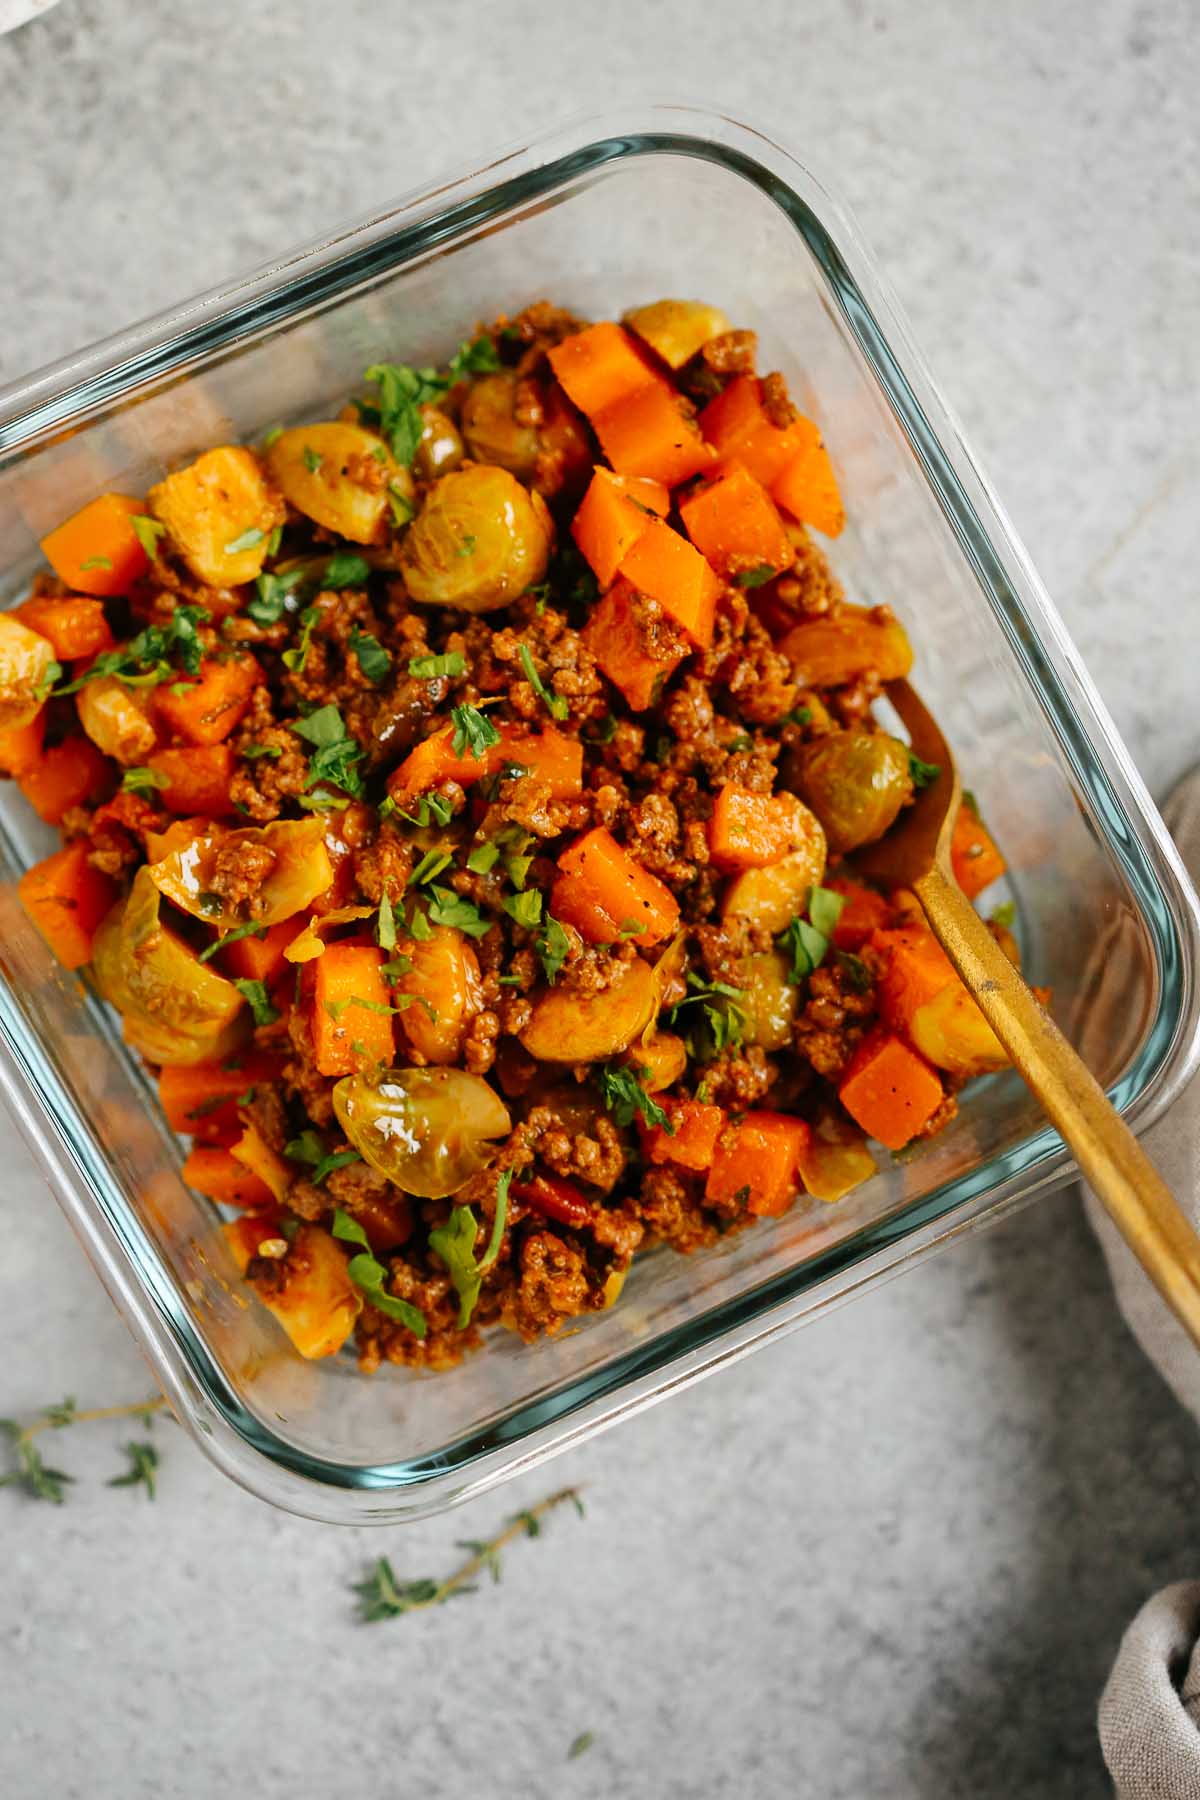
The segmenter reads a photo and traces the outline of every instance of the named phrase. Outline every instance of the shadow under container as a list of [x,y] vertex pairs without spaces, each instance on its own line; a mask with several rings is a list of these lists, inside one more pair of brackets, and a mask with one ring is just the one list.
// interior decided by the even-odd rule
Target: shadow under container
[[[0,566],[10,604],[39,565],[37,538],[104,489],[141,493],[167,469],[215,442],[257,439],[268,427],[331,415],[375,361],[439,362],[478,322],[545,296],[594,318],[667,293],[705,298],[760,334],[760,367],[783,369],[800,408],[818,420],[841,480],[849,521],[833,559],[851,600],[894,603],[915,640],[917,677],[1009,862],[1028,976],[1052,988],[1057,1018],[1131,1122],[1146,1124],[1183,1084],[1196,1051],[1196,901],[1156,814],[1036,577],[923,366],[847,215],[805,167],[759,133],[697,108],[663,107],[575,126],[518,149],[0,394]],[[422,1516],[468,1497],[762,1344],[1061,1179],[1069,1159],[1018,1078],[1004,1074],[970,1086],[948,1131],[881,1166],[875,1179],[834,1207],[810,1202],[689,1258],[659,1250],[637,1260],[618,1307],[528,1347],[501,1331],[456,1370],[432,1376],[393,1369],[362,1378],[349,1355],[305,1364],[238,1283],[211,1208],[180,1182],[181,1148],[161,1121],[152,1085],[123,1047],[113,1019],[52,960],[15,900],[19,872],[53,845],[10,784],[0,784],[0,1072],[8,1105],[41,1159],[62,1206],[178,1412],[216,1464],[262,1498],[320,1519],[368,1524]]]

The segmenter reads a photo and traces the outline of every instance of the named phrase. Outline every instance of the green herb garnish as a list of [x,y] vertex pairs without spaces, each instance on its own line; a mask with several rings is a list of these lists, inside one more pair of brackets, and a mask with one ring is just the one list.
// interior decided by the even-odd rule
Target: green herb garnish
[[533,663],[532,656],[527,645],[522,643],[520,647],[520,659],[527,679],[537,695],[544,703],[554,719],[561,721],[568,717],[569,705],[566,699],[548,690]]
[[774,579],[778,572],[771,564],[761,564],[736,574],[732,578],[734,585],[741,589],[755,589]]
[[165,535],[167,528],[164,524],[148,516],[140,515],[131,515],[129,521],[147,557],[152,561],[156,560],[158,553],[158,543],[160,538]]
[[287,668],[294,673],[303,673],[306,665],[315,629],[321,618],[320,609],[314,606],[304,608],[299,617],[301,631],[296,645],[282,652],[282,661]]
[[355,553],[337,552],[329,559],[321,578],[322,586],[329,591],[363,586],[370,576],[371,566],[365,558]]
[[454,1206],[446,1224],[429,1232],[429,1244],[445,1264],[459,1298],[458,1329],[466,1329],[480,1294],[483,1276],[496,1260],[503,1240],[512,1174],[511,1168],[501,1174],[497,1183],[495,1210],[490,1238],[482,1257],[476,1262],[474,1248],[478,1227],[470,1206]]
[[393,1295],[387,1290],[388,1270],[374,1256],[365,1232],[359,1222],[337,1207],[334,1212],[332,1231],[336,1238],[362,1246],[361,1252],[350,1259],[347,1265],[347,1272],[352,1282],[362,1291],[373,1306],[390,1318],[402,1324],[419,1339],[426,1337],[427,1325],[423,1312],[412,1304]]
[[570,947],[570,941],[564,928],[558,920],[548,915],[535,942],[535,949],[541,961],[548,984],[553,985],[566,960]]
[[408,673],[416,679],[431,680],[441,677],[458,678],[466,673],[466,658],[458,651],[437,655],[432,654],[415,657],[409,660]]
[[313,789],[320,781],[328,781],[352,797],[358,797],[363,791],[362,776],[357,766],[364,754],[359,744],[347,732],[338,707],[329,702],[302,719],[292,723],[290,729],[315,747],[310,759],[306,789]]
[[168,777],[159,771],[146,766],[133,766],[125,769],[122,778],[121,787],[124,792],[141,793],[161,789],[169,785]]
[[351,629],[349,643],[365,678],[375,686],[387,679],[391,666],[391,656],[372,634],[361,633],[356,626]]
[[249,528],[224,546],[224,555],[235,555],[254,548],[264,541],[265,533],[260,527],[255,526]]
[[441,886],[434,886],[428,890],[429,902],[428,915],[433,924],[457,929],[474,938],[482,938],[491,927],[490,921],[483,917],[471,902],[451,890]]
[[536,891],[530,889],[505,898],[502,903],[505,911],[518,925],[531,930],[536,928],[540,922],[542,911],[542,896]]
[[452,745],[453,755],[461,757],[468,751],[475,760],[482,760],[488,750],[502,741],[500,733],[483,712],[468,703],[453,707],[451,715],[454,726]]
[[609,1063],[598,1069],[599,1086],[606,1108],[611,1112],[617,1125],[628,1127],[639,1114],[647,1125],[661,1127],[669,1135],[674,1135],[674,1128],[664,1110],[646,1090],[644,1080],[649,1071],[641,1065]]
[[110,1479],[106,1485],[110,1487],[145,1487],[149,1499],[153,1500],[156,1496],[156,1476],[159,1460],[158,1450],[148,1442],[129,1441],[122,1447],[130,1462],[130,1468],[123,1474]]
[[919,792],[933,783],[941,773],[941,766],[924,761],[910,750],[908,758],[910,773],[915,789]]
[[273,1023],[281,1016],[270,1000],[263,980],[243,978],[236,978],[234,982],[234,986],[251,1008],[255,1026],[262,1027]]
[[[234,928],[226,934],[208,945],[198,953],[197,960],[202,963],[208,961],[222,950],[232,943],[251,936],[262,938],[266,936],[267,927],[259,921],[250,921]],[[221,903],[219,897],[215,897],[217,902],[216,910],[220,910]],[[205,896],[200,896],[202,903]]]

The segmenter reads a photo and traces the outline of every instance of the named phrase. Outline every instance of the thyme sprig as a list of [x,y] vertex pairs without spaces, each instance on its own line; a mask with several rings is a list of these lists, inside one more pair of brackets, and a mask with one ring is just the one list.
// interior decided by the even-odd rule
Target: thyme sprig
[[456,1597],[477,1591],[476,1578],[489,1573],[494,1583],[500,1580],[502,1550],[523,1536],[539,1537],[545,1517],[569,1501],[581,1518],[586,1515],[578,1489],[567,1486],[512,1517],[496,1535],[486,1540],[459,1540],[459,1546],[470,1552],[465,1561],[443,1579],[421,1578],[406,1580],[397,1575],[388,1557],[378,1558],[364,1579],[351,1585],[358,1598],[358,1618],[362,1623],[370,1623],[438,1606]]
[[[122,1418],[136,1418],[150,1425],[154,1414],[168,1405],[162,1396],[124,1405],[79,1410],[72,1395],[61,1402],[47,1406],[26,1426],[10,1418],[0,1419],[0,1432],[9,1440],[14,1466],[0,1476],[0,1487],[12,1485],[21,1487],[31,1498],[62,1504],[66,1497],[64,1489],[76,1478],[47,1464],[34,1440],[45,1431],[62,1429],[78,1424]],[[153,1472],[158,1457],[152,1451],[150,1457],[141,1456],[141,1466],[148,1472],[118,1477],[111,1485],[146,1485],[153,1498]],[[125,1446],[132,1462],[134,1448],[143,1453],[150,1446]]]

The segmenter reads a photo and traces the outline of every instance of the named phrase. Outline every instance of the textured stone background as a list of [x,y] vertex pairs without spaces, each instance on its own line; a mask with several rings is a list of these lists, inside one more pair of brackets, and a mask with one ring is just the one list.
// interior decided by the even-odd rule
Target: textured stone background
[[[81,1483],[61,1512],[0,1494],[0,1793],[54,1799],[322,1792],[686,1797],[1100,1796],[1107,1790],[1094,1740],[1094,1701],[1126,1619],[1154,1585],[1196,1570],[1196,1435],[1124,1333],[1074,1197],[1058,1196],[457,1517],[386,1534],[339,1531],[284,1518],[230,1486],[165,1424],[158,1504],[101,1485],[118,1465],[119,1428],[88,1427],[52,1444]],[[770,0],[737,11],[678,0],[588,8],[295,0],[66,0],[0,44],[0,376],[11,378],[557,116],[631,95],[699,95],[776,129],[831,173],[858,217],[1151,786],[1160,795],[1197,754],[1195,524],[1200,508],[1195,421],[1199,309],[1196,13],[1188,3]],[[138,1395],[143,1367],[12,1132],[6,1130],[0,1301],[0,1406],[14,1412],[75,1391],[86,1404]],[[353,1623],[346,1585],[380,1551],[412,1574],[448,1567],[455,1537],[477,1535],[560,1479],[588,1483],[588,1522],[563,1517],[508,1559],[503,1586],[442,1612],[366,1630]],[[596,1744],[568,1766],[567,1746],[584,1729]]]

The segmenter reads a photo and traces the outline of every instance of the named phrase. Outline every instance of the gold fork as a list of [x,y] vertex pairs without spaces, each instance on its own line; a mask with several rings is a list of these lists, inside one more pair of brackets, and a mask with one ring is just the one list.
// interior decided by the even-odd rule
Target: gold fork
[[859,870],[886,887],[907,887],[917,895],[930,926],[1029,1087],[1073,1153],[1079,1167],[1151,1280],[1195,1343],[1200,1347],[1200,1237],[1094,1077],[1044,1010],[958,886],[951,871],[950,842],[962,788],[951,751],[933,717],[906,680],[888,683],[887,693],[908,731],[914,753],[941,771],[886,836],[854,857]]

